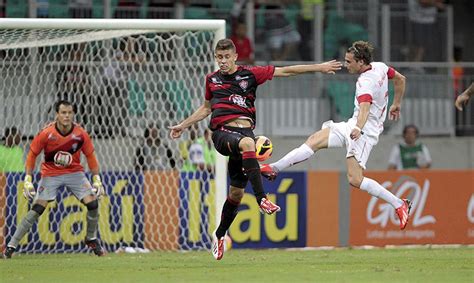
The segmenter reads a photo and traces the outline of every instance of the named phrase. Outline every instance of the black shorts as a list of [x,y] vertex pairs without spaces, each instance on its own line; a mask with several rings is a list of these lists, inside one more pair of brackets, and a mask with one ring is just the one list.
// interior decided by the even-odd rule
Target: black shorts
[[225,156],[229,156],[228,167],[229,176],[231,181],[229,185],[239,188],[245,188],[248,181],[248,177],[243,172],[242,159],[242,155],[239,147],[239,143],[242,138],[247,137],[255,138],[252,128],[244,128],[224,126],[214,131],[212,135],[212,139],[215,147],[218,152]]

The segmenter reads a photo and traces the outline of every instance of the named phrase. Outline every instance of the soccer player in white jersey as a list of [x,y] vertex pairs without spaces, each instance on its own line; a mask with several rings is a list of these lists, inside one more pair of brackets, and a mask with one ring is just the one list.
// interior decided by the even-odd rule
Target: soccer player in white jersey
[[304,144],[288,153],[275,163],[261,165],[261,174],[272,181],[280,171],[306,160],[319,150],[324,148],[345,147],[347,151],[346,157],[348,182],[353,186],[361,189],[376,197],[384,200],[393,206],[400,220],[400,228],[404,229],[407,224],[411,204],[409,200],[398,198],[374,180],[363,175],[369,155],[373,146],[377,144],[379,135],[383,132],[383,123],[386,117],[388,98],[388,79],[394,80],[395,96],[389,111],[389,119],[398,120],[400,113],[401,103],[405,90],[405,77],[392,68],[381,62],[372,62],[373,47],[367,42],[361,41],[355,41],[345,54],[345,66],[350,73],[359,75],[356,85],[356,95],[354,101],[354,115],[346,122],[335,123],[331,121],[323,122],[322,129],[310,136]]

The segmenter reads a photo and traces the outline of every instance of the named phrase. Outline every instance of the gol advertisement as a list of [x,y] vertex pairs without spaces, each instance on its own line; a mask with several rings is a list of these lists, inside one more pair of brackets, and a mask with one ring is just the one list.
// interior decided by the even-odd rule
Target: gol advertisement
[[369,195],[362,191],[353,188],[351,192],[350,207],[350,224],[349,245],[356,245],[419,244],[474,244],[474,171],[431,171],[377,172],[368,172],[367,176],[377,181],[383,186],[399,197],[411,199],[413,204],[411,209],[409,222],[405,230],[399,230],[399,221],[392,206],[385,202]]

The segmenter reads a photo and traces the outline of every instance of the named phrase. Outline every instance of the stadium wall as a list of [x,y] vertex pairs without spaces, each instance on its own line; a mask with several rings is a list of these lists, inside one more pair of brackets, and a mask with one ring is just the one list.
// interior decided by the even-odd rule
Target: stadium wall
[[[409,197],[413,202],[410,221],[406,230],[400,231],[393,207],[349,186],[344,171],[285,172],[280,174],[275,182],[265,182],[268,198],[282,207],[282,212],[272,215],[261,215],[250,187],[246,189],[239,213],[229,232],[235,248],[279,248],[300,247],[423,244],[474,244],[474,170],[427,170],[423,171],[368,171],[366,175],[375,179],[399,197]],[[175,171],[160,172],[103,172],[104,182],[108,194],[100,200],[100,238],[110,252],[124,246],[168,250],[205,249],[210,247],[210,234],[215,228],[213,198],[217,189],[211,175],[182,173]],[[20,244],[22,252],[83,252],[87,249],[82,244],[85,234],[86,208],[63,189],[56,202],[52,203]],[[22,217],[26,214],[29,205],[22,195],[22,174],[13,173],[0,176],[0,181],[4,188],[0,196],[0,202],[3,212],[0,216],[1,233],[0,242],[8,241]]]

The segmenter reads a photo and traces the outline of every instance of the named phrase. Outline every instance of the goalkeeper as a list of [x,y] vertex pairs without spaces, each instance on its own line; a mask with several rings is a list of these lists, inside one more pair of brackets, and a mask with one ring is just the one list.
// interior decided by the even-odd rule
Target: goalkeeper
[[[30,200],[33,200],[33,205],[25,217],[18,226],[13,236],[7,245],[3,253],[3,258],[10,258],[15,251],[20,241],[42,214],[49,202],[54,201],[58,190],[61,186],[65,186],[69,192],[73,193],[87,208],[87,229],[85,243],[98,256],[103,256],[105,252],[96,236],[98,228],[99,211],[98,206],[98,198],[105,193],[99,175],[99,166],[94,151],[94,147],[88,133],[78,124],[73,123],[74,107],[70,102],[62,100],[55,103],[56,117],[55,122],[51,123],[42,129],[33,140],[28,153],[25,166],[26,172],[24,182],[23,195]],[[44,160],[41,165],[41,179],[38,186],[38,191],[33,187],[32,176],[37,156],[44,150]],[[80,151],[87,157],[88,166],[93,176],[93,186],[85,176],[84,169],[80,163]]]

